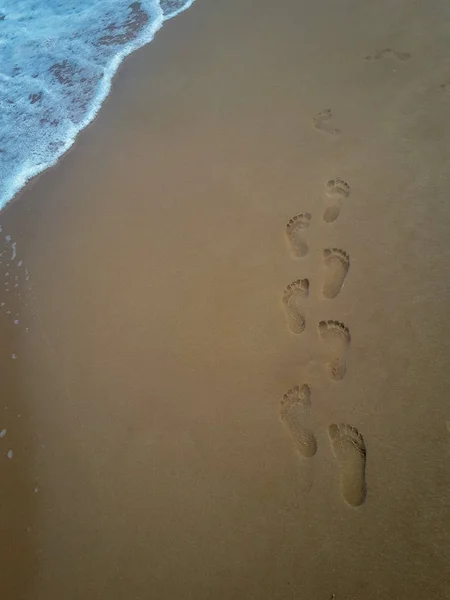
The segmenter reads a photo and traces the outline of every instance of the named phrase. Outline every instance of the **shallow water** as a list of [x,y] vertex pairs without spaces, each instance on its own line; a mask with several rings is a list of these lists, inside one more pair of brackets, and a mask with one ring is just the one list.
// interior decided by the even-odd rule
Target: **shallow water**
[[94,3],[90,0],[7,0],[1,6],[0,21],[0,209],[4,206],[30,178],[52,165],[73,143],[78,132],[92,121],[109,91],[112,78],[122,60],[134,50],[151,41],[164,22],[192,5],[193,0],[142,0],[132,3],[122,0],[104,0]]

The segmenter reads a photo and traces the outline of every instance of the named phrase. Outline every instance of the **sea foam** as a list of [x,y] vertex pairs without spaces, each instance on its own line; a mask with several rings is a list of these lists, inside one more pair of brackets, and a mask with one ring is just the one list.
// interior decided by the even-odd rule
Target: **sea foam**
[[0,208],[4,207],[29,179],[56,163],[75,141],[76,135],[92,121],[110,90],[112,78],[125,57],[138,48],[151,41],[164,22],[190,7],[194,0],[141,0],[137,2],[118,0],[38,0],[0,0]]

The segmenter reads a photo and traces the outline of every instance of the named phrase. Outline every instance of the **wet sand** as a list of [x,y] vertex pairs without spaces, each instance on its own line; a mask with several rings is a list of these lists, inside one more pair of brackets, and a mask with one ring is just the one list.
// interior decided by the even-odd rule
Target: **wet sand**
[[164,26],[153,42],[126,60],[98,117],[59,164],[34,180],[0,216],[5,241],[1,261],[1,373],[4,395],[0,408],[2,499],[1,587],[5,598],[38,600],[185,598],[355,600],[445,598],[449,532],[449,336],[450,186],[450,60],[448,56],[449,12],[441,0],[422,7],[403,1],[380,4],[320,1],[316,4],[198,0],[192,8]]

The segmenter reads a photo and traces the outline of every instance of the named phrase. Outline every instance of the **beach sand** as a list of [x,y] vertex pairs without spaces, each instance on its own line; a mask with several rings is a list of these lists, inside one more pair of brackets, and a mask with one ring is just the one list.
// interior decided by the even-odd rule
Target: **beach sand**
[[5,238],[0,272],[5,284],[0,315],[2,398],[0,429],[6,428],[1,444],[1,588],[4,599],[166,599],[351,600],[448,598],[450,411],[450,327],[448,322],[450,245],[450,59],[448,51],[449,10],[444,2],[331,2],[199,0],[190,9],[165,25],[153,42],[124,61],[101,112],[59,164],[31,182],[0,216]]

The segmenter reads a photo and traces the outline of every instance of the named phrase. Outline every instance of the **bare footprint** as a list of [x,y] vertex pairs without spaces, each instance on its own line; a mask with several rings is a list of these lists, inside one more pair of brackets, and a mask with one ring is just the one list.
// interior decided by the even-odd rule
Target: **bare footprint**
[[322,288],[322,293],[325,298],[330,299],[335,298],[341,290],[350,266],[350,260],[349,256],[344,250],[335,248],[324,249],[325,276],[324,282]]
[[342,323],[338,321],[329,320],[327,321],[320,321],[318,327],[319,335],[321,339],[327,346],[328,361],[326,365],[327,372],[330,378],[334,380],[342,380],[346,373],[346,356],[351,340],[349,329]]
[[446,82],[440,85],[439,84],[439,88],[442,92],[446,93],[449,93],[450,91],[450,82]]
[[405,61],[412,57],[408,52],[401,52],[388,48],[375,53],[376,54],[370,55],[365,57],[365,60],[370,61],[375,61],[386,57],[390,57],[400,61]]
[[328,134],[334,136],[339,135],[340,130],[333,127],[330,122],[333,116],[331,109],[324,109],[314,116],[312,120],[313,124],[315,128]]
[[350,185],[345,181],[339,177],[334,178],[336,179],[328,180],[325,185],[327,194],[331,195],[337,195],[341,197],[346,198],[350,195]]
[[326,206],[322,217],[325,222],[328,223],[334,222],[338,217],[340,213],[342,201],[350,195],[350,185],[345,181],[339,177],[326,182],[325,187],[327,198],[327,206]]
[[289,330],[295,334],[299,334],[303,332],[306,324],[304,314],[304,299],[308,297],[309,293],[309,279],[300,279],[289,284],[285,290],[283,297],[283,302],[285,306],[285,311]]
[[364,502],[366,495],[365,468],[366,464],[366,447],[363,437],[357,429],[347,424],[331,424],[328,431],[333,453],[338,462],[340,470],[340,482],[342,495],[344,499],[350,506],[355,507],[360,506]]
[[296,386],[288,391],[283,397],[280,404],[280,414],[281,420],[291,434],[297,450],[301,457],[308,458],[314,456],[317,450],[317,442],[315,437],[304,425],[306,414],[311,405],[311,390],[309,386],[305,384],[300,388]]
[[286,227],[286,235],[293,253],[297,257],[304,257],[308,252],[308,246],[304,239],[304,230],[309,227],[311,219],[311,213],[301,213],[296,215],[290,219]]

